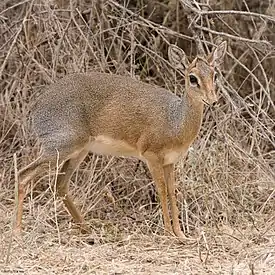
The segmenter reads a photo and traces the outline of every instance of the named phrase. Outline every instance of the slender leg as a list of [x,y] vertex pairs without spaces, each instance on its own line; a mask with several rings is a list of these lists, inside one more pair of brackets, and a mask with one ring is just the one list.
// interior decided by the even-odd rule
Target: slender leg
[[22,229],[22,224],[23,206],[23,202],[26,195],[26,191],[29,181],[35,177],[44,170],[44,166],[48,163],[45,161],[39,161],[37,160],[29,165],[25,168],[20,171],[18,177],[18,194],[17,199],[16,197],[17,202],[16,223],[15,230],[20,232]]
[[179,220],[178,215],[179,215],[179,211],[177,206],[177,202],[175,194],[175,181],[174,168],[174,164],[171,164],[164,166],[164,172],[167,186],[168,190],[168,194],[170,202],[171,207],[171,211],[173,224],[173,229],[176,236],[180,238],[185,238],[184,234],[181,229]]
[[164,222],[164,226],[166,230],[167,231],[173,234],[173,230],[171,224],[169,213],[167,197],[167,188],[165,183],[165,179],[164,172],[162,164],[155,155],[153,158],[151,155],[149,159],[146,156],[148,166],[151,173],[156,186],[160,201],[162,209]]
[[65,206],[73,218],[76,223],[81,225],[83,222],[83,218],[80,212],[76,207],[73,201],[69,195],[68,196],[69,182],[71,177],[74,172],[79,165],[83,160],[87,154],[87,150],[82,150],[77,156],[66,161],[65,162],[62,167],[60,173],[57,178],[57,182],[56,184],[58,196],[61,197]]
[[[16,199],[18,203],[17,207],[16,220],[16,227],[17,231],[21,229],[22,225],[23,201],[26,194],[26,188],[29,181],[45,170],[49,163],[55,163],[58,158],[62,162],[67,159],[71,155],[79,150],[79,149],[84,147],[87,141],[87,135],[80,132],[76,134],[70,132],[70,129],[63,128],[58,132],[48,133],[40,140],[43,150],[44,154],[40,158],[23,169],[19,172],[18,179],[18,195]],[[61,195],[65,198],[67,193],[67,187],[66,187],[71,175],[79,163],[84,157],[82,151],[76,159],[65,162],[63,171],[65,170],[68,172],[64,175],[57,178],[57,186],[60,186],[59,190]],[[69,210],[71,205],[74,206],[70,198],[67,198],[65,204],[69,204],[68,205]],[[73,208],[72,210],[69,212],[73,212]]]

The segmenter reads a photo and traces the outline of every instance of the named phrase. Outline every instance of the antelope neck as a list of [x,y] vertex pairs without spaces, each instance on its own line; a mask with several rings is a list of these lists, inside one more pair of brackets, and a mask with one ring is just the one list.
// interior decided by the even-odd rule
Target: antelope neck
[[181,102],[182,108],[182,115],[183,113],[181,125],[182,124],[181,130],[182,128],[182,135],[187,135],[191,138],[196,136],[199,131],[202,122],[204,105],[203,102],[196,100],[186,93],[183,97]]

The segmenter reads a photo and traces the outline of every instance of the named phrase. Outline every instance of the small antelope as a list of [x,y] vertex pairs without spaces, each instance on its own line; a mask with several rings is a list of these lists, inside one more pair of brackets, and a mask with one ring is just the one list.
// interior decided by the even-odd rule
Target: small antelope
[[[50,163],[56,163],[57,156],[62,166],[56,182],[57,192],[76,223],[83,225],[83,219],[68,193],[68,186],[71,176],[89,152],[105,155],[122,156],[134,156],[146,162],[156,185],[161,205],[165,230],[169,233],[173,233],[180,238],[185,238],[180,226],[175,193],[174,165],[180,157],[185,155],[190,145],[196,137],[200,129],[202,121],[204,104],[211,104],[217,100],[214,80],[215,68],[222,63],[226,50],[226,41],[215,48],[210,55],[204,58],[198,56],[189,64],[184,51],[174,45],[169,47],[168,54],[171,65],[180,70],[185,70],[185,92],[182,99],[165,89],[147,84],[128,77],[94,72],[85,74],[77,73],[66,77],[47,87],[35,104],[31,112],[32,126],[40,141],[42,148],[42,153],[41,157],[20,171],[18,175],[18,203],[16,221],[16,229],[20,231],[22,226],[23,202],[26,192],[27,183],[35,177],[41,174]],[[172,225],[170,220],[167,196],[170,202]]]

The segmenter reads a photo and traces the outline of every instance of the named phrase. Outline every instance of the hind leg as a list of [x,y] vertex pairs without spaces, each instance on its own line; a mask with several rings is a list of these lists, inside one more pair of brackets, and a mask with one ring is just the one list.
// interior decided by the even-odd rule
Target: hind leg
[[83,218],[80,212],[76,207],[73,201],[69,195],[68,192],[69,182],[72,175],[79,165],[84,159],[88,152],[88,150],[84,149],[81,151],[75,156],[65,161],[57,178],[56,187],[58,196],[62,199],[64,204],[68,211],[71,215],[76,223],[82,225],[83,221]]
[[[44,154],[40,159],[32,163],[25,168],[20,171],[18,177],[18,192],[17,201],[18,203],[16,217],[16,229],[21,231],[22,224],[23,202],[26,192],[27,185],[29,181],[39,175],[50,163],[54,164],[58,161],[60,163],[69,159],[78,154],[77,152],[81,152],[87,143],[88,141],[87,136],[78,134],[77,136],[66,131],[62,128],[62,132],[54,132],[40,140],[41,141]],[[59,181],[63,182],[62,175]],[[72,170],[69,164],[69,171]],[[66,175],[65,177],[65,183],[66,181]],[[67,165],[70,163],[68,161]]]
[[37,160],[30,164],[26,167],[19,171],[18,178],[18,191],[16,195],[17,208],[16,215],[16,221],[15,230],[17,231],[21,231],[22,227],[23,204],[24,199],[26,195],[26,191],[29,181],[36,177],[36,176],[44,171],[45,166],[47,166],[49,161],[50,160],[44,159],[40,160]]

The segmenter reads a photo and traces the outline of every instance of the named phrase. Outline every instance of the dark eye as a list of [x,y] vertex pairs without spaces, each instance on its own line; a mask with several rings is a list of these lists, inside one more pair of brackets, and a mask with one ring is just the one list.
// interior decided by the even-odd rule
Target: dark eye
[[194,85],[198,85],[198,81],[197,77],[193,76],[195,75],[190,75],[189,78],[191,84]]
[[214,81],[216,82],[218,75],[216,72],[214,75]]

